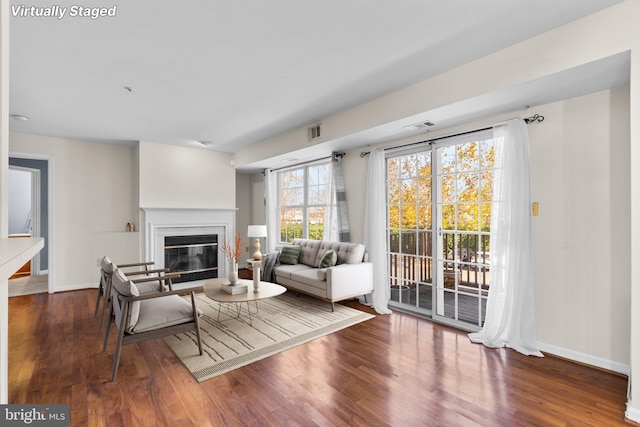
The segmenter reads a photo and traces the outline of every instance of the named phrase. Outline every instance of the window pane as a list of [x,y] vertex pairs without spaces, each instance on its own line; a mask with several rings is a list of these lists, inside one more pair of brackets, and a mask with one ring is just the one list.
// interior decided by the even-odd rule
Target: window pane
[[441,173],[451,173],[455,172],[456,160],[455,154],[456,150],[455,146],[451,146],[449,147],[444,147],[440,149],[441,163]]
[[411,179],[407,179],[402,181],[402,188],[401,192],[402,202],[404,204],[412,203],[412,204],[416,202],[416,180]]
[[474,231],[478,230],[478,204],[458,204],[458,220],[457,229],[463,231]]
[[411,178],[416,176],[417,172],[418,158],[418,154],[414,154],[401,157],[400,170],[400,178]]
[[490,169],[494,167],[494,150],[493,139],[485,140],[480,142],[480,168],[485,169]]
[[279,175],[280,181],[279,192],[280,190],[279,201],[279,206],[298,206],[304,204],[304,169],[298,169],[296,170],[281,172]]
[[491,203],[482,203],[480,206],[480,230],[486,232],[490,231],[491,219],[491,207],[492,207]]
[[308,167],[308,189],[309,193],[308,204],[313,205],[328,204],[330,195],[330,167],[329,163],[324,165],[316,165]]
[[401,209],[401,227],[405,229],[409,228],[414,230],[416,227],[416,205],[403,205]]
[[440,197],[443,202],[456,202],[456,184],[455,175],[445,175],[440,177],[441,190],[440,188],[441,193]]
[[280,239],[284,242],[292,242],[294,238],[303,238],[302,225],[303,209],[299,208],[293,209],[280,209]]
[[389,228],[392,229],[398,229],[400,226],[400,206],[396,205],[392,205],[394,206],[389,206],[389,212],[388,210],[389,220]]
[[489,171],[485,171],[481,173],[480,184],[480,201],[492,201],[493,194],[493,173]]
[[431,203],[431,178],[419,178],[417,181],[417,203]]
[[431,229],[432,226],[431,221],[431,205],[418,205],[417,207],[418,211],[417,226],[418,229]]
[[479,180],[479,176],[477,172],[470,173],[458,174],[457,185],[457,202],[473,202],[478,201],[479,194],[478,185]]
[[323,235],[325,215],[326,210],[323,206],[322,208],[308,208],[308,238],[316,240],[322,240]]
[[470,142],[462,144],[456,146],[457,148],[456,152],[458,164],[457,171],[461,172],[477,170],[479,166],[478,147],[478,142]]
[[442,228],[445,230],[455,230],[455,205],[451,204],[442,205]]
[[387,177],[389,181],[399,180],[400,176],[400,158],[391,158],[387,160]]

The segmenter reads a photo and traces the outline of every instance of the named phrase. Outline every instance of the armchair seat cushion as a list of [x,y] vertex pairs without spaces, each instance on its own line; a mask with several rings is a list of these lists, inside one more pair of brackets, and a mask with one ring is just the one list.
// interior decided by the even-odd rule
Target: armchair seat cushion
[[[169,295],[169,296],[144,300],[140,301],[140,308],[138,320],[130,332],[137,333],[158,329],[193,321],[192,304],[177,295]],[[202,314],[198,308],[198,315]]]

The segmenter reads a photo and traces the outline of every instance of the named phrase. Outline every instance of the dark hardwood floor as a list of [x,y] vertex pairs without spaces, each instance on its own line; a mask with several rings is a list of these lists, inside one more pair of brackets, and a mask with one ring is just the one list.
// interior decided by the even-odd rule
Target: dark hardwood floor
[[9,299],[9,403],[69,404],[72,426],[280,426],[284,425],[359,426],[607,426],[624,425],[627,378],[552,357],[527,357],[508,349],[493,350],[471,343],[464,332],[400,313],[375,318],[198,384],[162,339],[124,346],[117,382],[109,382],[114,347],[113,332],[107,353],[101,352],[102,337],[98,332],[98,320],[93,315],[96,290],[22,296]]

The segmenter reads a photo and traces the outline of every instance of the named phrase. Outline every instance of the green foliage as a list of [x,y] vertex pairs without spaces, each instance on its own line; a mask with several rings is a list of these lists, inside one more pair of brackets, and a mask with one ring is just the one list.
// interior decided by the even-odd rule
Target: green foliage
[[294,238],[307,238],[317,240],[322,240],[323,236],[323,231],[324,227],[323,224],[314,224],[314,227],[309,229],[308,237],[304,237],[303,226],[301,223],[294,224],[293,222],[288,224],[282,223],[280,227],[281,232],[280,237],[280,241],[285,242],[291,243]]

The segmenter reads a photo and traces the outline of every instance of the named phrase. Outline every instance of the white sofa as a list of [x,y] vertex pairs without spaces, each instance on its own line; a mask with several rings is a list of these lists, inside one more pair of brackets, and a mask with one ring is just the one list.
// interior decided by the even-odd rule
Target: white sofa
[[[317,297],[331,302],[332,312],[334,308],[334,302],[365,295],[373,293],[373,265],[368,260],[365,245],[358,243],[336,242],[302,239],[294,239],[291,244],[301,246],[301,252],[297,264],[279,264],[274,271],[276,283],[283,285],[289,289]],[[324,268],[319,268],[321,260],[328,250],[333,250],[337,255],[337,262],[335,266]]]

